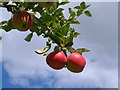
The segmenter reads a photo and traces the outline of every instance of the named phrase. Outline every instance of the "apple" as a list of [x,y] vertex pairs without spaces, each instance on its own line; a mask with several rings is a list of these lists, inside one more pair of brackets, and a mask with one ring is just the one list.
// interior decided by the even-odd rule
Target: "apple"
[[39,2],[39,4],[40,6],[45,8],[49,8],[54,4],[55,0],[48,0],[45,2]]
[[34,16],[26,11],[20,11],[22,12],[18,12],[14,14],[12,19],[12,23],[14,27],[15,28],[19,30],[20,31],[26,31],[32,27],[33,23],[33,18]]
[[57,70],[62,69],[65,65],[67,61],[67,58],[63,52],[54,52],[50,53],[46,58],[46,61],[48,65],[52,68]]
[[68,70],[70,70],[72,72],[78,73],[83,71],[84,67],[85,67],[86,61],[83,56],[79,53],[73,52],[75,53],[71,53],[67,58],[67,64],[66,65]]

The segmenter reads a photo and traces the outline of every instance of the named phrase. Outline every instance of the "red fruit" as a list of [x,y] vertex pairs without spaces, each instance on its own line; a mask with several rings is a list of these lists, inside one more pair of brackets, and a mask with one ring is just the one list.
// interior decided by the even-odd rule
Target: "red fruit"
[[65,66],[67,59],[64,53],[62,52],[53,52],[51,53],[47,56],[46,61],[49,66],[54,69],[61,69]]
[[20,11],[22,12],[15,13],[13,16],[12,23],[15,28],[21,31],[26,31],[32,27],[33,23],[33,15],[32,15],[25,11]]
[[69,70],[76,73],[82,72],[84,67],[86,63],[86,61],[82,55],[78,53],[71,53],[67,58],[67,66],[68,70]]

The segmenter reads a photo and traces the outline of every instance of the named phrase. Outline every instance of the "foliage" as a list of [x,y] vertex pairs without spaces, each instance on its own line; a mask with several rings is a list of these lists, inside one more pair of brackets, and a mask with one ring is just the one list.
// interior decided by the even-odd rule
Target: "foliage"
[[[73,52],[77,52],[83,54],[81,53],[86,52],[90,51],[84,48],[76,49],[75,49],[72,47],[74,43],[73,40],[75,38],[79,35],[81,34],[75,30],[75,29],[71,27],[71,24],[80,24],[80,22],[76,19],[83,14],[84,14],[87,16],[91,17],[91,15],[90,11],[86,10],[90,5],[86,5],[86,3],[85,2],[81,2],[79,6],[75,6],[74,9],[70,8],[68,8],[69,14],[69,19],[65,18],[63,11],[64,11],[64,9],[59,7],[62,5],[65,5],[69,3],[70,2],[55,2],[50,8],[46,8],[40,7],[40,5],[36,2],[12,2],[12,4],[8,4],[8,2],[2,2],[1,6],[4,8],[6,8],[8,12],[10,12],[13,14],[17,12],[23,11],[24,10],[29,11],[34,14],[39,13],[40,15],[40,17],[39,18],[35,16],[34,20],[34,24],[33,25],[30,29],[30,34],[24,39],[29,42],[30,42],[35,32],[37,35],[38,36],[43,36],[44,38],[48,38],[48,40],[46,43],[46,48],[39,50],[34,51],[39,54],[44,54],[51,48],[51,44],[56,44],[55,48],[54,46],[54,51],[62,51],[66,53],[68,51],[72,53]],[[0,27],[7,32],[12,31],[10,30],[15,29],[12,24],[12,17],[10,20],[6,21],[4,21],[0,22]]]

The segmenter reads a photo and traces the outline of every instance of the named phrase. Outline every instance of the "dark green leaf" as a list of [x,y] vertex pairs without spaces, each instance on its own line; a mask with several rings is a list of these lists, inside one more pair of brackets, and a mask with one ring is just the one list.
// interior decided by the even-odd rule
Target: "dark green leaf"
[[55,46],[54,51],[55,52],[60,51],[60,47],[59,46]]
[[41,29],[37,28],[40,26],[34,25],[33,25],[30,30],[32,32],[34,32],[39,36],[42,34]]
[[70,18],[74,18],[76,15],[76,13],[70,8],[69,7]]
[[83,12],[80,10],[77,11],[77,16],[80,16]]
[[51,7],[46,9],[47,13],[51,14],[52,13],[58,8],[58,2],[57,2],[55,3],[51,6]]
[[69,27],[70,29],[70,24],[66,24],[65,26],[61,28],[61,30],[62,34],[66,36],[67,34],[70,30]]
[[68,2],[62,2],[58,5],[64,5],[70,3]]
[[3,26],[7,24],[9,22],[7,21],[2,21],[1,23],[0,21],[0,26]]
[[70,34],[69,32],[65,40],[65,43],[64,44],[66,48],[68,45],[68,47],[73,45],[73,38]]
[[85,15],[91,17],[92,16],[90,12],[91,11],[85,11],[85,13],[84,11]]
[[63,13],[62,11],[65,9],[62,8],[57,9],[54,13],[55,16],[59,16],[64,14]]
[[15,29],[12,24],[12,19],[8,20],[8,22],[4,22],[4,23],[3,27],[1,24],[1,28],[5,30],[7,32],[13,29]]
[[27,36],[25,39],[26,41],[30,42],[33,36],[33,33],[31,33],[28,35]]
[[91,5],[86,5],[86,9],[87,8]]
[[53,34],[51,34],[49,33],[48,35],[53,41],[54,42],[59,45],[60,45],[60,39],[57,35]]
[[87,7],[86,6],[85,2],[82,2],[80,5],[80,9],[83,10]]
[[2,37],[0,35],[0,40],[2,40]]
[[63,44],[64,42],[64,37],[63,36],[65,35],[59,32],[57,32],[54,34],[58,36],[58,37],[62,42]]
[[76,37],[81,34],[77,32],[74,32],[73,38],[74,37]]
[[75,9],[80,9],[80,6],[76,6],[76,7],[73,8]]
[[71,24],[80,24],[80,22],[76,20],[72,21],[71,20]]

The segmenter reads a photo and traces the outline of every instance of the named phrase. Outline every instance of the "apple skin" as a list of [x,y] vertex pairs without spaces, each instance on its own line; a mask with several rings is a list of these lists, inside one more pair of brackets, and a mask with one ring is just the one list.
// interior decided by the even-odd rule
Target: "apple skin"
[[62,69],[65,65],[67,61],[67,58],[63,52],[54,52],[50,53],[46,58],[46,61],[48,65],[52,68],[57,70]]
[[31,28],[33,24],[33,20],[34,16],[26,11],[20,11],[22,12],[18,12],[14,14],[12,19],[12,23],[14,27],[15,28],[19,30],[20,31],[26,31]]
[[42,7],[46,8],[50,8],[54,3],[55,2],[39,2],[39,5]]
[[66,65],[68,70],[70,70],[72,72],[77,73],[82,72],[86,64],[86,61],[82,55],[78,53],[71,53],[67,58],[67,64]]

